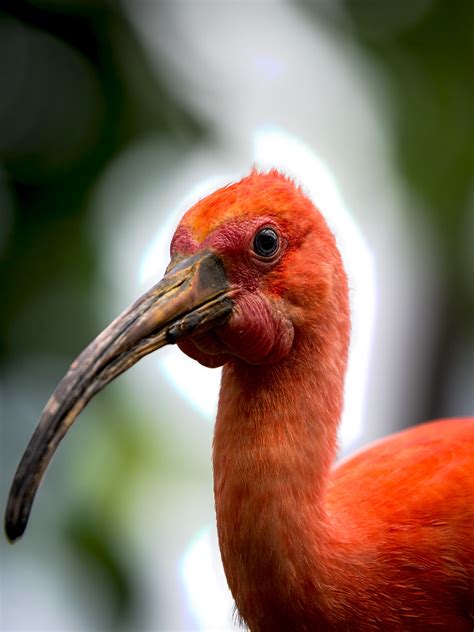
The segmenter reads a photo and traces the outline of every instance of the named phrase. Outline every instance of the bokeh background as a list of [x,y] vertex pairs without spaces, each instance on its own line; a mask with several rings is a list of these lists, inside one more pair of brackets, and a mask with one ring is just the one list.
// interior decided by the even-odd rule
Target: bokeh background
[[[321,164],[345,203],[346,224],[357,228],[364,255],[353,258],[354,292],[362,298],[362,359],[357,368],[363,396],[346,415],[354,420],[341,438],[341,452],[348,452],[374,438],[433,417],[474,414],[474,4],[469,0],[263,2],[207,1],[3,0],[0,6],[0,273],[1,459],[0,504],[4,506],[14,469],[47,399],[74,357],[123,307],[160,277],[166,261],[166,240],[181,210],[205,190],[245,174],[253,162],[286,166],[317,197],[325,182],[314,165]],[[102,393],[83,414],[59,452],[42,485],[25,538],[13,547],[1,540],[0,628],[5,631],[233,630],[232,608],[215,543],[210,451],[219,372],[196,372],[172,349],[146,359]]]

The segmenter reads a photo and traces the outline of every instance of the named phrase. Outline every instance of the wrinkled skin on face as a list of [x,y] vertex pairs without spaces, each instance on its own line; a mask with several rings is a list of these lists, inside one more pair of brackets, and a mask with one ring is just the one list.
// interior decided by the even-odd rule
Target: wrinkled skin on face
[[[206,248],[216,253],[223,263],[232,291],[235,310],[227,323],[203,335],[189,337],[177,343],[183,352],[207,367],[221,366],[234,357],[247,363],[259,365],[278,362],[290,352],[299,326],[304,322],[307,326],[308,312],[318,318],[332,301],[332,290],[340,285],[333,277],[338,267],[314,250],[315,232],[321,242],[332,238],[319,214],[301,192],[277,173],[270,187],[268,175],[263,177],[255,173],[247,192],[244,181],[216,192],[190,209],[181,222],[172,240],[171,249],[172,259],[188,256]],[[266,227],[272,228],[278,236],[279,244],[277,252],[269,258],[259,256],[254,247],[255,236]],[[296,207],[301,209],[299,220],[296,225],[292,211]],[[262,189],[254,185],[262,177]],[[307,266],[308,259],[318,265]]]
[[271,226],[280,232],[272,218],[263,221],[245,220],[238,222],[229,222],[215,231],[201,245],[193,241],[188,229],[182,228],[177,231],[173,240],[172,253],[176,257],[192,254],[202,248],[210,249],[217,254],[223,263],[231,288],[231,293],[234,303],[233,313],[229,321],[224,325],[204,334],[192,336],[178,343],[180,348],[188,355],[208,367],[222,366],[234,356],[250,364],[267,364],[276,362],[288,353],[293,341],[294,331],[292,323],[284,302],[278,294],[268,295],[268,280],[281,261],[285,251],[286,239],[280,235],[280,246],[277,254],[268,261],[259,259],[252,249],[252,245],[255,234],[263,227]]

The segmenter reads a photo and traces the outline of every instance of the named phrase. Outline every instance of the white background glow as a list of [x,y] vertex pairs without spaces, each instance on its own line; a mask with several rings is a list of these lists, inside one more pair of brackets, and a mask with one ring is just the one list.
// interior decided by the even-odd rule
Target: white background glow
[[[167,263],[170,237],[182,213],[191,203],[225,183],[235,181],[246,175],[253,163],[263,167],[275,166],[295,178],[318,206],[334,229],[350,278],[353,328],[344,417],[340,433],[344,452],[395,429],[409,405],[406,395],[417,386],[409,383],[403,368],[406,351],[413,343],[408,332],[417,331],[417,344],[424,344],[415,323],[417,303],[429,289],[423,269],[423,244],[412,221],[407,232],[400,210],[405,204],[389,164],[384,130],[375,96],[377,87],[355,51],[316,25],[308,26],[302,14],[288,3],[258,3],[189,3],[182,12],[179,3],[169,4],[166,18],[154,14],[155,3],[136,1],[130,14],[152,60],[166,56],[177,78],[175,88],[188,87],[181,95],[204,120],[211,121],[220,142],[179,154],[167,147],[147,142],[130,149],[109,168],[97,192],[98,213],[94,233],[107,236],[108,244],[104,273],[113,292],[106,299],[110,317],[161,277]],[[210,466],[211,423],[215,413],[220,372],[207,370],[174,349],[168,349],[137,366],[127,379],[143,406],[159,418],[176,451],[184,451],[206,474],[201,484],[185,478],[173,493],[150,483],[143,509],[155,524],[148,539],[141,533],[143,560],[162,594],[160,611],[150,606],[150,628],[155,630],[157,617],[163,630],[222,630],[232,628],[232,600],[224,579],[216,541]],[[153,493],[160,508],[151,517],[148,503]],[[163,387],[161,375],[175,391]],[[185,50],[175,44],[178,40],[186,43]],[[172,413],[160,415],[163,406]],[[342,200],[350,200],[350,212]],[[155,552],[151,560],[145,551]]]

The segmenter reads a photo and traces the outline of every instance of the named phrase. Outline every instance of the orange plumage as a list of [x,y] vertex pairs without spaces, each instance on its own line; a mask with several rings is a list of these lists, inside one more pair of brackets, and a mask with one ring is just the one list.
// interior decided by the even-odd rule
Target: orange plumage
[[[324,220],[303,193],[279,173],[253,174],[203,200],[186,214],[177,232],[175,247],[181,243],[188,253],[206,245],[217,249],[236,285],[252,283],[250,291],[271,300],[272,309],[289,317],[293,331],[290,351],[270,363],[258,353],[259,340],[242,331],[246,352],[240,353],[239,335],[226,324],[216,337],[183,342],[182,349],[208,366],[225,363],[214,442],[215,495],[219,538],[226,575],[240,614],[252,631],[301,630],[429,630],[472,631],[474,624],[474,420],[450,420],[423,425],[380,441],[331,471],[336,451],[336,432],[341,413],[349,331],[349,316],[346,278],[336,244]],[[275,225],[286,245],[280,260],[272,267],[249,274],[247,258],[249,239],[238,240],[239,229],[246,235],[248,223],[255,229],[260,225]],[[242,313],[254,306],[241,286],[237,293],[243,294]],[[230,223],[235,229],[229,242],[225,237]],[[248,347],[257,349],[254,358]]]
[[176,341],[184,352],[208,367],[224,366],[213,448],[214,486],[219,540],[226,576],[241,617],[253,632],[326,631],[374,632],[437,631],[472,632],[474,625],[474,419],[447,420],[419,426],[380,441],[334,469],[338,425],[341,417],[350,328],[347,280],[335,241],[323,218],[303,192],[275,170],[265,175],[254,171],[248,177],[205,198],[187,212],[172,239],[170,264],[164,278],[106,328],[73,364],[50,399],[17,470],[10,493],[5,522],[7,537],[12,541],[23,535],[36,491],[54,451],[80,411],[98,391],[149,352]]

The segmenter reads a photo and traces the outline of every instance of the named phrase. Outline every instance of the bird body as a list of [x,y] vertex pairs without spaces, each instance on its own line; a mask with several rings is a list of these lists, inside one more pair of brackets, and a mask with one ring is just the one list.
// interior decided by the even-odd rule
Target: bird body
[[378,442],[333,469],[337,451],[337,432],[342,410],[350,325],[347,281],[336,242],[321,214],[299,188],[278,172],[260,173],[253,170],[248,177],[199,201],[183,216],[171,243],[171,262],[163,279],[117,319],[78,357],[50,400],[15,475],[6,515],[6,533],[12,541],[23,533],[37,486],[54,451],[80,410],[95,393],[148,352],[175,341],[186,354],[209,367],[224,366],[213,447],[214,488],[219,542],[226,576],[241,619],[253,632],[306,631],[390,632],[429,631],[472,632],[474,625],[474,419],[447,420],[421,425]]
[[228,581],[240,614],[252,631],[305,630],[369,631],[374,630],[455,630],[472,632],[474,616],[474,421],[461,419],[434,422],[406,430],[374,444],[330,471],[336,447],[336,427],[332,410],[316,402],[320,384],[310,387],[304,364],[293,391],[286,395],[287,374],[279,368],[250,370],[246,367],[225,367],[214,445],[215,495],[220,548]]
[[[335,438],[322,426],[320,437],[314,426],[304,434],[298,428],[302,415],[295,417],[295,427],[275,434],[273,413],[257,420],[248,412],[258,407],[257,387],[233,405],[235,428],[232,443],[228,431],[218,425],[230,421],[220,410],[214,448],[215,492],[219,539],[226,575],[241,615],[251,630],[347,630],[352,632],[376,630],[447,630],[472,631],[474,595],[474,506],[472,454],[474,439],[474,421],[450,420],[420,426],[389,437],[328,472],[328,455],[334,454]],[[278,416],[279,405],[273,398],[270,405]]]
[[[353,574],[354,584],[359,584],[358,601],[365,603],[365,611],[354,602],[354,612],[362,613],[375,629],[399,629],[403,621],[402,629],[472,630],[474,625],[474,507],[473,470],[474,422],[463,419],[450,419],[421,425],[384,439],[338,467],[332,475],[326,506],[330,516],[336,516],[346,535],[352,533],[352,560],[360,558],[366,573]],[[371,629],[362,619],[359,629]],[[365,584],[362,591],[360,585],[363,579]]]
[[[303,194],[277,173],[266,175],[254,174],[237,185],[217,192],[191,209],[180,225],[188,230],[188,244],[198,237],[219,244],[229,222],[253,220],[254,213],[262,224],[284,226],[289,233],[285,267],[260,274],[255,286],[244,279],[251,292],[262,290],[277,302],[283,296],[291,302],[292,347],[282,358],[263,363],[257,306],[250,308],[257,320],[240,331],[241,340],[225,340],[245,356],[225,358],[213,448],[214,484],[219,542],[226,575],[241,618],[255,632],[286,630],[455,630],[472,632],[474,625],[474,420],[451,420],[423,425],[387,438],[332,470],[337,448],[337,430],[341,416],[350,327],[347,282],[337,245],[325,222]],[[211,366],[215,345],[202,339],[182,344],[184,352]],[[232,265],[242,256],[238,239],[231,233]],[[228,252],[227,238],[220,252]]]

